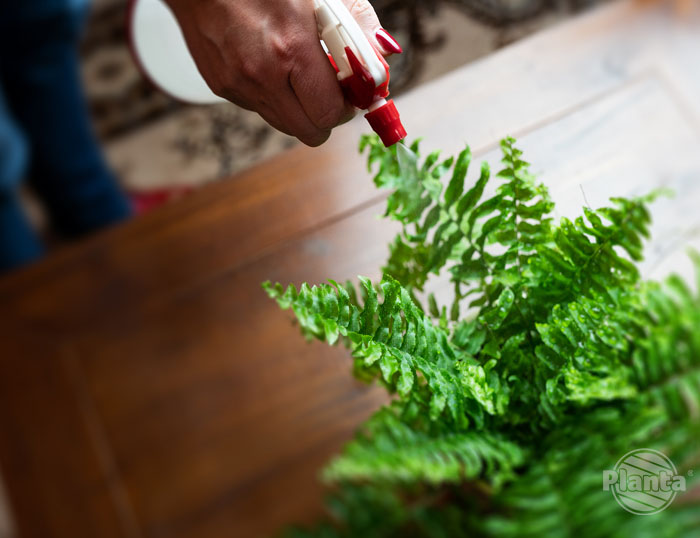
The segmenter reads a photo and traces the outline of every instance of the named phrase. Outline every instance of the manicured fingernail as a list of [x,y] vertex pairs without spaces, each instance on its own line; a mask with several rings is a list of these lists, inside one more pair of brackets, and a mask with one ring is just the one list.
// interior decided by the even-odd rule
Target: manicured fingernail
[[382,27],[376,34],[376,38],[380,45],[384,48],[385,52],[390,53],[399,54],[403,52],[403,50],[396,40],[384,29]]

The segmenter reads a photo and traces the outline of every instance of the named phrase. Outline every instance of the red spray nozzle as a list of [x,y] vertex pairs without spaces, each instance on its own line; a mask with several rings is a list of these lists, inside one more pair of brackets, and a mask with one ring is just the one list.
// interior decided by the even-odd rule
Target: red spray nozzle
[[400,120],[400,116],[393,100],[388,100],[373,110],[371,109],[365,116],[373,130],[377,133],[386,147],[389,147],[404,139],[407,135],[406,131]]

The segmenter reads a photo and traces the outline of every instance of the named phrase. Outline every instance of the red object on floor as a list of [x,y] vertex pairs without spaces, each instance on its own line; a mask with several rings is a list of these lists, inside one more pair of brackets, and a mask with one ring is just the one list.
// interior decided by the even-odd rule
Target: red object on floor
[[193,191],[193,187],[169,187],[161,189],[138,191],[133,191],[128,193],[134,212],[138,215],[148,212],[168,202],[181,198]]

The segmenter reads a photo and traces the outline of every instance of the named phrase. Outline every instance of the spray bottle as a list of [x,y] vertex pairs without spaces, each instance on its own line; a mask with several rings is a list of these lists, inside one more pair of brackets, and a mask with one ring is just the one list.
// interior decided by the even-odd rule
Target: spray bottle
[[[406,137],[406,133],[393,100],[388,100],[389,66],[381,55],[368,40],[360,27],[341,0],[313,0],[318,25],[319,37],[337,74],[339,83],[347,100],[356,108],[367,111],[365,118],[387,147],[395,144]],[[190,54],[176,19],[162,0],[131,0],[128,21],[131,48],[137,63],[146,77],[157,87],[178,100],[195,104],[212,104],[224,101],[211,91],[199,72]]]

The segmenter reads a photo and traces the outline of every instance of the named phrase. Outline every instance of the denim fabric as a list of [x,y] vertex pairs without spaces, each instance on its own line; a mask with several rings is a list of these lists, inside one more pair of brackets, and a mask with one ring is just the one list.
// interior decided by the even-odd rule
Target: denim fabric
[[84,13],[89,4],[89,0],[14,0],[16,1],[6,2],[2,9],[3,16],[9,23],[28,22],[57,15],[61,17],[77,13]]
[[7,192],[15,189],[20,180],[24,176],[27,169],[28,153],[27,143],[24,135],[9,111],[1,85],[0,87],[0,192]]
[[[29,178],[34,189],[45,205],[56,231],[68,237],[80,236],[126,218],[130,213],[129,205],[105,162],[91,128],[89,115],[80,82],[79,62],[77,44],[85,14],[86,0],[21,0],[5,4],[0,19],[0,86],[4,95],[4,106],[0,106],[0,193],[5,201],[0,204],[0,212],[8,208],[11,219],[0,217],[0,226],[6,226],[18,219],[17,204],[10,201],[23,175]],[[26,256],[18,256],[18,264],[24,263]],[[11,254],[3,254],[2,259],[12,260]],[[2,230],[0,235],[8,237],[9,232]],[[6,248],[7,242],[0,242],[0,248]]]

